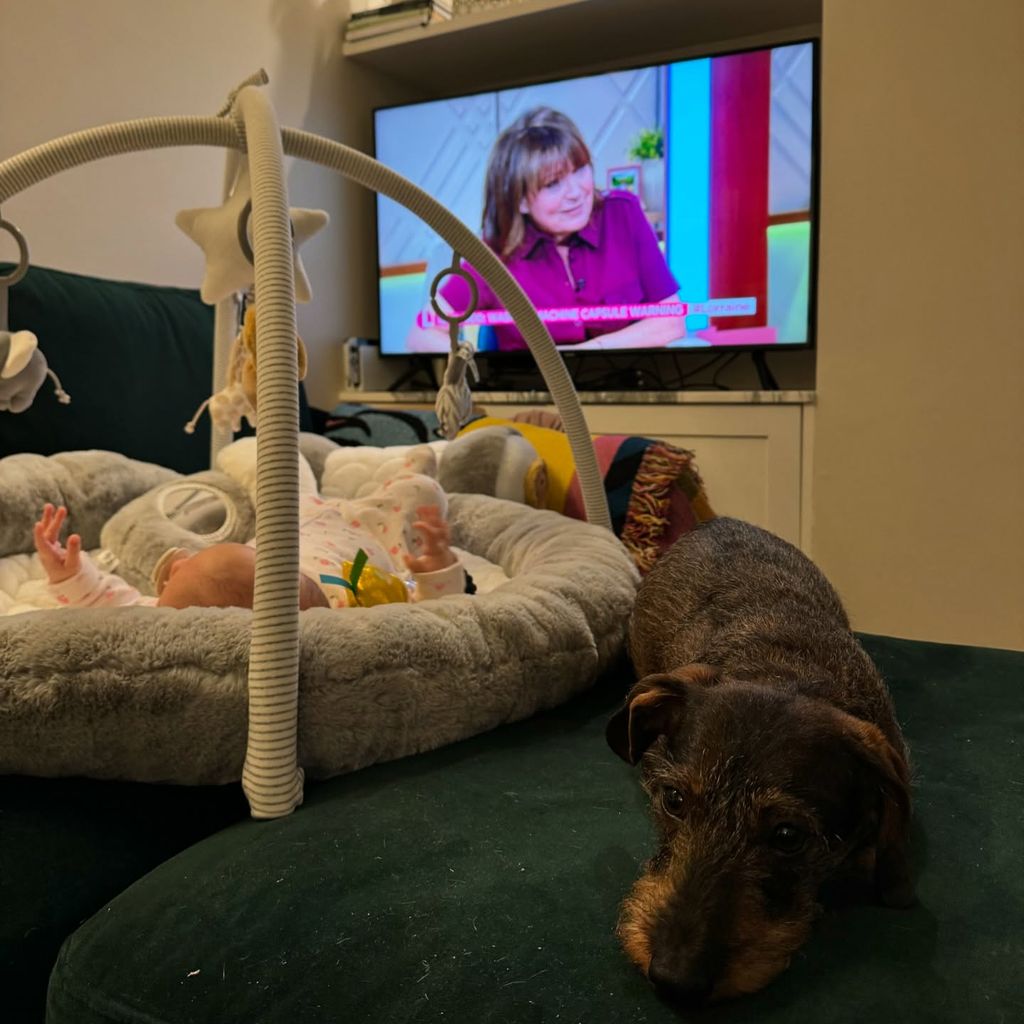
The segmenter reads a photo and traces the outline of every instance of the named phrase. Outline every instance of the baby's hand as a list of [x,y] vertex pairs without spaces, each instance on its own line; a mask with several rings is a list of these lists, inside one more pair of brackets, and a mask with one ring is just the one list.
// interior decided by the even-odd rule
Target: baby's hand
[[421,555],[416,556],[404,555],[405,564],[412,572],[420,574],[435,572],[455,564],[458,560],[450,547],[450,534],[448,524],[442,517],[437,506],[422,506],[416,510],[420,518],[412,524],[419,532],[422,539]]
[[78,534],[72,534],[68,537],[66,550],[60,543],[59,536],[61,528],[67,516],[67,509],[63,506],[56,508],[48,502],[44,507],[40,520],[35,523],[33,530],[34,543],[41,563],[51,584],[58,584],[64,582],[77,574],[80,570],[81,539]]

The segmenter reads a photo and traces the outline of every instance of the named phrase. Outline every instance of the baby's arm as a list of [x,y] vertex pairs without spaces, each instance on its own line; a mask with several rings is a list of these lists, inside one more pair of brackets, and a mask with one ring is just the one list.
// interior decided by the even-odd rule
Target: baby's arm
[[416,510],[420,518],[413,523],[414,527],[419,533],[422,542],[419,556],[404,555],[405,564],[413,574],[417,584],[415,600],[420,601],[448,595],[464,593],[466,580],[464,570],[450,546],[450,533],[448,523],[443,519],[437,506],[422,506]]
[[59,534],[67,515],[67,509],[47,503],[33,530],[35,546],[41,563],[47,575],[51,594],[60,605],[75,607],[133,605],[146,601],[139,592],[117,576],[101,572],[81,548],[81,537],[77,534],[69,535],[66,548],[59,542]]
[[67,516],[67,508],[62,506],[56,508],[51,504],[46,502],[39,520],[33,526],[33,536],[35,547],[50,584],[55,586],[79,574],[81,562],[81,540],[79,534],[71,534],[68,539],[67,547],[62,546],[59,540],[60,531]]
[[120,577],[100,570],[84,551],[80,559],[80,572],[60,583],[51,583],[49,588],[52,595],[60,605],[70,607],[110,607],[155,604],[155,599],[146,597]]
[[446,568],[457,563],[457,559],[450,546],[450,531],[447,521],[443,519],[437,506],[430,505],[417,508],[416,512],[420,518],[413,523],[414,528],[418,531],[422,542],[419,556],[404,555],[406,566],[414,573],[432,573]]

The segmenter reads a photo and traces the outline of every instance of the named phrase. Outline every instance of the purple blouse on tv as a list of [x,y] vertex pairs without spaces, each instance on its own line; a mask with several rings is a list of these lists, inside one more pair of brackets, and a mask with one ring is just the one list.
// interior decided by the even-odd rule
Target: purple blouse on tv
[[[528,220],[525,240],[505,264],[538,309],[662,302],[680,290],[636,197],[624,191],[609,191],[595,208],[587,225],[569,239],[569,268],[568,272],[551,237],[538,230]],[[616,320],[588,321],[550,321],[547,326],[556,344],[573,344],[623,328],[630,321]],[[455,311],[464,311],[470,300],[470,288],[461,278],[450,276],[438,291]],[[515,325],[496,325],[497,349],[507,351],[527,349],[525,341]],[[470,264],[462,263],[478,284],[480,310],[503,308],[498,298]]]

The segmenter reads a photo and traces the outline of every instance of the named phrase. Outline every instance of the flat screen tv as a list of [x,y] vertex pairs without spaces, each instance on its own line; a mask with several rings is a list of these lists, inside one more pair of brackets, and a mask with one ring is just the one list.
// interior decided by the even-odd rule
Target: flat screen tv
[[[386,108],[374,111],[375,156],[441,201],[488,243],[522,285],[564,353],[728,348],[754,350],[793,349],[812,345],[815,272],[817,134],[815,42],[806,41]],[[431,309],[429,291],[436,274],[451,263],[451,249],[411,212],[379,195],[376,220],[381,354],[390,355],[448,351],[448,330]],[[479,306],[463,329],[481,351],[499,354],[524,350],[525,343],[491,290],[479,279]],[[439,301],[448,311],[464,312],[471,288],[465,279],[450,274],[439,284]]]

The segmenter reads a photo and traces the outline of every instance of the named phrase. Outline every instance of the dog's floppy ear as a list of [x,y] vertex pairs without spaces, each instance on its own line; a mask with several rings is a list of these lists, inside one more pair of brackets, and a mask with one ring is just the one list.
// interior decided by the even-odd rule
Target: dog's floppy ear
[[865,721],[851,717],[847,723],[858,755],[879,778],[880,802],[878,834],[876,838],[874,876],[876,894],[883,905],[905,908],[914,902],[915,896],[909,860],[909,830],[911,810],[909,769],[905,758],[892,746],[878,727]]
[[630,764],[635,765],[657,736],[667,732],[674,717],[684,712],[688,702],[694,699],[694,691],[718,681],[721,673],[709,666],[695,663],[670,673],[649,675],[635,684],[628,694],[624,705],[609,721],[606,727],[606,739],[612,750]]

